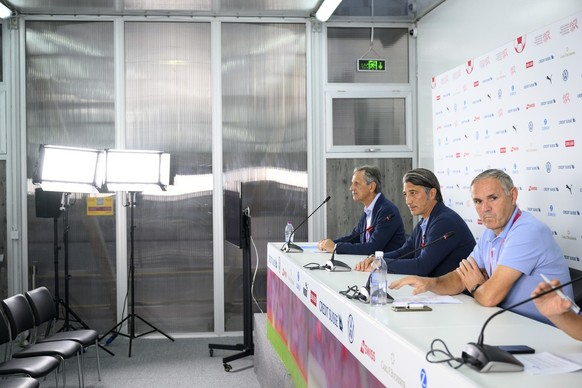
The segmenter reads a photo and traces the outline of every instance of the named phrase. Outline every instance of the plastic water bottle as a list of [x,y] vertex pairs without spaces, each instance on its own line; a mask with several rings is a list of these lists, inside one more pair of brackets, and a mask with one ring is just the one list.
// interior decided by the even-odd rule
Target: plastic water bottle
[[370,285],[370,302],[371,306],[379,306],[387,304],[387,265],[383,258],[383,251],[375,251],[375,258],[372,264],[372,269]]
[[285,238],[284,242],[293,242],[293,236],[294,228],[291,221],[288,221],[286,226],[285,229]]

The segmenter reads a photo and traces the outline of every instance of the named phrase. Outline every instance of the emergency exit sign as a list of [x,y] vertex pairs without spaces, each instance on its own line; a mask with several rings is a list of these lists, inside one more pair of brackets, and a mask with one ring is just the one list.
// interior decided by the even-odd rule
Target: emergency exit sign
[[386,64],[386,60],[382,59],[359,59],[358,62],[358,71],[373,72],[381,71],[385,71]]

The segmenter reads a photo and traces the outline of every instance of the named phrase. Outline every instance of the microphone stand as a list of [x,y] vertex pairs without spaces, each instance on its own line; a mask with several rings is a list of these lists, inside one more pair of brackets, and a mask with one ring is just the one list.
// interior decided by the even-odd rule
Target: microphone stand
[[[407,256],[411,255],[436,243],[443,240],[446,240],[454,235],[456,233],[453,231],[449,231],[442,236],[428,243],[405,254],[399,256],[393,259],[388,259],[392,261],[386,263],[388,267],[392,263],[402,259]],[[370,299],[370,288],[371,276],[373,271],[372,270],[365,286],[361,287],[359,291],[359,295],[358,299],[363,301],[367,303]],[[391,298],[388,294],[389,300]]]
[[321,204],[302,221],[289,237],[288,241],[285,242],[281,248],[281,251],[289,253],[298,253],[303,252],[303,249],[299,246],[295,244],[291,241],[295,233],[313,214],[326,203],[330,200],[331,196],[328,196]]
[[582,276],[575,279],[548,290],[507,307],[500,310],[491,315],[485,322],[482,327],[477,343],[471,342],[466,345],[465,349],[462,353],[462,359],[471,367],[481,372],[498,371],[520,371],[524,369],[524,365],[510,353],[498,347],[484,344],[484,332],[487,325],[493,318],[507,311],[515,308],[543,296],[579,281],[582,280]]
[[363,233],[367,232],[371,232],[382,222],[386,221],[390,221],[394,216],[394,214],[390,214],[384,218],[379,219],[375,224],[361,232],[357,232],[352,234],[347,240],[342,241],[336,245],[333,251],[330,260],[322,267],[329,271],[338,271],[339,268],[344,268],[338,272],[347,272],[351,271],[351,267],[345,263],[341,261],[335,259],[335,255],[337,248],[345,243],[352,241],[355,237],[359,236]]

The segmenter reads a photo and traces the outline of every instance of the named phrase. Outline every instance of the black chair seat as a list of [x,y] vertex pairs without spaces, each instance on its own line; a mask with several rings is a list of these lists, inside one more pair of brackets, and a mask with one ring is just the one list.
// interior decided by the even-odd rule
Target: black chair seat
[[0,363],[0,375],[26,374],[34,378],[42,377],[57,369],[59,362],[55,357],[47,356],[41,356],[41,357],[13,359]]
[[73,357],[82,350],[82,346],[78,343],[74,341],[59,341],[55,342],[47,342],[37,343],[12,354],[13,358],[17,358],[41,356],[49,356],[60,355],[63,359],[67,359]]
[[34,378],[30,377],[10,377],[5,379],[0,379],[0,387],[5,388],[38,388],[40,385],[39,381]]
[[43,342],[60,341],[74,341],[86,346],[94,345],[99,336],[98,332],[90,329],[86,330],[76,330],[64,332],[59,332],[38,340],[39,343]]

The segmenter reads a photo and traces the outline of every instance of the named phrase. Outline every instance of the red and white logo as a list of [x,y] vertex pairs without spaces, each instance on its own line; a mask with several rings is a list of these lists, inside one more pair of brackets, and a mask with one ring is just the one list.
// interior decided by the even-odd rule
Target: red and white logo
[[373,361],[375,361],[375,351],[366,344],[364,340],[362,340],[362,342],[360,350],[361,353],[367,356]]
[[518,53],[519,54],[523,52],[525,48],[526,44],[526,41],[525,36],[519,36],[514,42],[514,48],[517,54]]
[[472,60],[469,60],[466,65],[466,69],[465,69],[467,74],[471,74],[472,73],[474,68],[474,64]]
[[311,303],[315,306],[317,306],[317,294],[315,292],[311,291],[310,292],[310,299]]
[[437,85],[436,81],[436,77],[433,76],[431,79],[431,88],[434,89],[435,89],[436,85]]
[[574,147],[575,145],[575,140],[571,139],[573,140],[566,140],[565,143],[565,147]]

